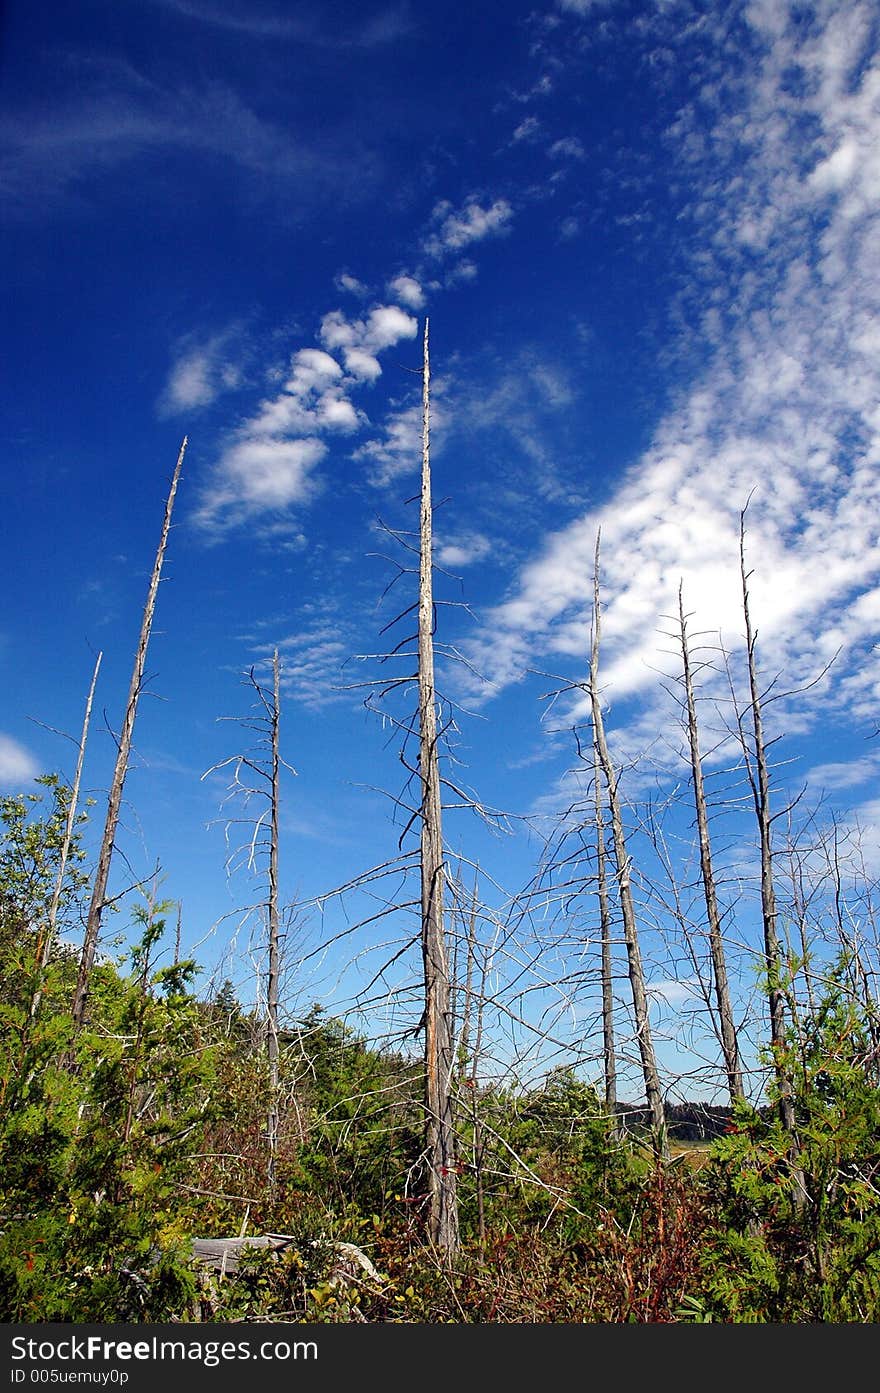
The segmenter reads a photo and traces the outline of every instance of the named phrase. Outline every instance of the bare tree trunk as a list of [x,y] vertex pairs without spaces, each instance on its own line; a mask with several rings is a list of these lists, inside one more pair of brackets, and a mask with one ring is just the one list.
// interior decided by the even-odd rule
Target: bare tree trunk
[[597,535],[594,571],[593,623],[589,683],[594,739],[607,788],[617,872],[618,889],[628,958],[628,968],[633,1001],[636,1029],[651,1125],[652,1144],[655,1156],[659,1159],[668,1157],[664,1106],[650,1028],[648,1004],[630,880],[630,862],[627,851],[616,775],[607,745],[599,695],[598,677],[601,619],[599,583],[599,557],[600,535]]
[[450,1007],[450,988],[443,914],[444,871],[433,645],[434,613],[432,582],[432,511],[430,461],[430,375],[427,319],[423,350],[423,438],[421,484],[418,620],[419,764],[422,788],[421,805],[421,908],[425,1003],[424,1018],[425,1040],[426,1149],[429,1172],[429,1235],[432,1242],[449,1254],[457,1249],[459,1241],[452,1080],[454,1065]]
[[607,884],[605,837],[602,806],[599,751],[594,737],[593,750],[596,833],[597,876],[601,934],[601,966],[605,1107],[614,1121],[614,1130],[618,1131],[616,1070],[613,1006],[613,970],[611,936],[612,921]]
[[137,707],[142,687],[146,656],[173,508],[187,442],[185,436],[179,452],[166,505],[162,531],[143,615],[140,637],[131,679],[126,710],[119,740],[117,758],[109,795],[106,819],[88,914],[85,934],[71,1014],[75,1035],[83,1024],[90,976],[100,934],[101,923],[125,780],[127,772]]
[[730,995],[721,923],[712,864],[707,807],[704,784],[696,709],[681,585],[679,589],[679,623],[687,712],[690,758],[700,853],[701,872],[705,899],[719,1028],[731,1103],[744,1099],[741,1063]]
[[779,1094],[779,1114],[785,1130],[793,1135],[796,1128],[791,1079],[785,1060],[784,996],[781,985],[782,967],[777,924],[777,908],[773,875],[769,778],[755,659],[756,636],[753,631],[750,616],[748,583],[749,575],[746,571],[744,550],[745,508],[740,519],[740,562],[752,721],[754,771],[750,766],[748,771],[759,830],[761,866],[761,903],[768,991],[771,1045]]
[[280,955],[280,927],[278,901],[279,786],[280,778],[279,730],[280,716],[280,680],[279,655],[276,647],[273,657],[273,688],[274,698],[270,716],[271,738],[270,844],[268,914],[269,938],[269,964],[267,994],[267,1053],[269,1069],[270,1098],[267,1131],[268,1153],[267,1178],[270,1192],[274,1192],[277,1178],[276,1172],[279,1122],[279,1064],[278,1009]]
[[99,652],[96,660],[86,704],[78,754],[56,880],[45,929],[41,934],[38,944],[36,964],[37,970],[35,988],[30,1007],[29,1019],[32,1023],[39,1011],[44,978],[56,937],[57,918],[67,864],[76,821],[85,750],[95,690],[103,654]]

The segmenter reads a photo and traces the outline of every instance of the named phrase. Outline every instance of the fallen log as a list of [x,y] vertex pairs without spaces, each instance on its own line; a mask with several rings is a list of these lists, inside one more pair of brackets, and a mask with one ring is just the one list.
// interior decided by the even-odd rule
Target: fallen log
[[234,1237],[214,1239],[204,1238],[192,1238],[192,1256],[197,1262],[220,1272],[221,1276],[237,1271],[242,1254],[252,1249],[267,1249],[282,1253],[295,1239],[288,1235],[267,1234],[260,1236]]
[[[192,1255],[195,1261],[218,1272],[222,1276],[236,1272],[243,1254],[250,1250],[269,1250],[280,1254],[297,1241],[293,1235],[266,1234],[258,1236],[228,1237],[215,1239],[192,1238]],[[326,1247],[333,1250],[337,1257],[333,1277],[346,1276],[346,1266],[355,1267],[380,1285],[386,1280],[377,1270],[367,1255],[353,1243],[327,1239],[317,1239],[309,1241],[308,1246],[314,1248]]]

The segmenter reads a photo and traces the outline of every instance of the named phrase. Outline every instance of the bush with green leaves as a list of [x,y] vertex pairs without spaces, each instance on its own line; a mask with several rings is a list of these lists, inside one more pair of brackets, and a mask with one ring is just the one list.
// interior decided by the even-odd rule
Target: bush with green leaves
[[880,1096],[877,1079],[878,1064],[868,1011],[851,990],[845,958],[828,975],[824,993],[813,1011],[788,1030],[783,1064],[794,1085],[795,1136],[784,1131],[771,1089],[771,1106],[757,1110],[744,1104],[737,1108],[728,1135],[712,1147],[712,1162],[702,1176],[719,1198],[723,1222],[706,1254],[705,1269],[710,1308],[723,1320],[766,1322],[875,1322],[880,1319]]
[[[195,968],[191,961],[158,968],[155,958],[165,926],[161,906],[136,912],[142,936],[120,966],[102,959],[93,970],[87,1026],[74,1038],[69,1017],[77,960],[61,937],[43,970],[40,961],[70,795],[55,777],[41,780],[52,800],[47,813],[40,796],[4,799],[0,808],[3,839],[0,845],[0,1026],[0,1313],[9,1321],[156,1319],[186,1309],[194,1284],[186,1254],[188,1213],[181,1192],[211,1099],[213,1060],[192,988]],[[68,933],[79,918],[85,883],[79,834],[72,844],[61,902],[61,924]]]

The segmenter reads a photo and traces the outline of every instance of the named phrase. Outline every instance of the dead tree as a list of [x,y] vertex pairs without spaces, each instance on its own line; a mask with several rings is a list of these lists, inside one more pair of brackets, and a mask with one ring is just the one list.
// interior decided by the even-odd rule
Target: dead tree
[[124,785],[128,769],[137,708],[142,689],[146,657],[175,498],[187,443],[186,436],[181,445],[166,504],[162,530],[143,615],[139,642],[135,658],[124,719],[118,740],[117,757],[108,799],[107,812],[87,920],[77,980],[71,1012],[74,1034],[78,1032],[83,1024],[90,977],[100,935],[102,914],[106,903],[106,893],[119,818]]
[[599,693],[599,659],[601,628],[599,573],[600,535],[597,535],[594,570],[592,638],[589,674],[589,692],[595,746],[606,785],[616,866],[617,883],[628,961],[628,971],[633,1003],[636,1030],[650,1120],[652,1144],[655,1156],[659,1159],[667,1158],[668,1149],[663,1098],[653,1045],[646,988],[631,885],[631,867],[626,845],[619,789],[619,777],[611,758],[606,737]]
[[266,1134],[267,1184],[271,1194],[276,1187],[280,1118],[279,994],[281,963],[281,918],[279,902],[279,843],[280,775],[282,767],[295,775],[297,771],[280,756],[281,673],[278,649],[273,652],[271,689],[258,680],[252,667],[246,677],[255,694],[257,715],[250,719],[231,718],[257,734],[256,749],[229,757],[210,768],[202,778],[220,769],[234,766],[228,798],[243,801],[245,813],[251,800],[257,798],[265,803],[259,816],[226,820],[227,843],[233,826],[243,823],[251,833],[244,843],[235,843],[226,862],[228,871],[244,862],[249,870],[265,874],[265,898],[247,908],[246,917],[258,910],[265,915],[267,957],[265,1043],[269,1091]]
[[268,1164],[267,1176],[270,1192],[275,1189],[279,1122],[279,1034],[278,1021],[280,954],[280,932],[278,886],[280,756],[279,752],[280,688],[279,654],[276,647],[273,656],[273,697],[267,713],[270,727],[271,761],[269,870],[268,875],[268,922],[267,1051],[270,1097],[267,1127]]
[[761,879],[761,902],[765,963],[769,1009],[770,1039],[779,1098],[779,1113],[783,1127],[793,1137],[795,1130],[795,1116],[792,1081],[786,1060],[785,1007],[782,958],[777,925],[777,906],[773,873],[772,826],[769,773],[756,662],[756,636],[751,623],[748,583],[751,573],[746,571],[744,545],[746,508],[740,515],[740,568],[746,641],[751,720],[750,739],[743,729],[743,720],[739,721],[742,748],[759,831]]
[[687,719],[690,762],[699,843],[701,874],[705,901],[718,1024],[731,1102],[744,1099],[742,1072],[736,1029],[731,1002],[721,922],[712,861],[708,815],[686,620],[680,584],[679,589],[679,627]]
[[434,664],[434,608],[432,578],[432,506],[430,460],[430,374],[428,324],[426,319],[423,346],[422,455],[420,507],[418,617],[418,712],[420,815],[421,938],[424,974],[425,1092],[426,1118],[425,1146],[428,1169],[430,1240],[448,1254],[457,1249],[459,1240],[453,1100],[454,1049],[451,1022],[450,984],[444,920],[444,886],[445,876]]
[[35,985],[29,1012],[29,1019],[32,1023],[40,1009],[44,979],[56,937],[57,919],[67,865],[76,824],[81,780],[87,739],[95,691],[103,654],[99,651],[95,664],[86,703],[74,777],[70,797],[55,884],[45,927],[41,929],[37,945]]

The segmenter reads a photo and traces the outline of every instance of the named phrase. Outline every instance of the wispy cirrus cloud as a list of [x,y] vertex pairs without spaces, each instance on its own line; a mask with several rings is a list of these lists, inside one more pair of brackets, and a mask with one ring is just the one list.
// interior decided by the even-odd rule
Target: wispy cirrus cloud
[[[381,435],[363,444],[356,452],[356,458],[366,462],[368,482],[376,488],[384,488],[402,476],[417,471],[421,457],[422,433],[422,409],[420,400],[412,399],[404,402],[393,402],[383,424]],[[435,457],[438,450],[438,433],[443,423],[442,409],[438,412],[436,401],[432,411],[432,438]],[[436,398],[437,385],[435,381],[434,392]]]
[[567,159],[580,161],[586,159],[586,151],[581,140],[576,137],[568,136],[556,140],[549,145],[547,152],[552,159],[559,160]]
[[490,640],[474,648],[475,664],[502,688],[534,666],[569,665],[582,674],[586,663],[593,558],[598,528],[602,529],[605,691],[634,732],[657,726],[658,670],[670,670],[667,615],[675,613],[680,579],[693,631],[722,632],[731,645],[741,644],[742,621],[738,558],[739,514],[749,496],[747,555],[763,667],[798,681],[816,673],[841,649],[829,678],[800,702],[800,722],[829,702],[845,703],[852,719],[875,720],[880,687],[877,641],[880,634],[880,361],[878,357],[880,194],[880,69],[870,6],[819,3],[811,26],[802,26],[791,5],[752,5],[745,10],[754,57],[735,72],[721,60],[730,40],[722,15],[715,18],[719,60],[693,104],[680,110],[667,135],[683,190],[679,227],[688,230],[678,311],[703,346],[706,365],[657,426],[650,447],[600,504],[547,537],[504,601],[485,616]]
[[[249,179],[262,196],[284,200],[295,190],[298,205],[333,193],[346,200],[372,179],[376,164],[352,130],[293,135],[290,129],[261,115],[228,84],[215,80],[185,85],[166,83],[119,59],[83,60],[72,65],[78,70],[78,82],[58,90],[50,110],[42,103],[0,115],[0,206],[5,220],[43,219],[58,205],[87,206],[97,195],[94,185],[161,151],[225,162],[234,173]],[[353,183],[349,172],[355,162],[359,179]]]
[[319,6],[298,5],[294,12],[289,5],[265,0],[165,0],[150,1],[186,19],[257,39],[281,40],[322,48],[367,50],[393,42],[411,31],[413,24],[407,5],[381,6],[370,13],[359,12],[356,22],[347,23],[334,14],[333,23]]
[[176,345],[168,378],[158,403],[159,414],[163,417],[200,410],[214,403],[221,395],[235,390],[242,385],[244,375],[243,362],[247,355],[242,348],[239,326],[232,327],[203,338],[189,334]]
[[340,612],[331,612],[326,605],[304,613],[302,626],[292,635],[288,634],[276,641],[256,645],[252,652],[264,661],[270,659],[275,649],[279,651],[282,691],[292,696],[307,709],[315,711],[349,698],[343,669],[351,654],[354,644],[354,637]]

